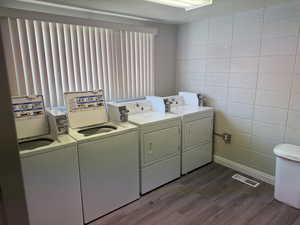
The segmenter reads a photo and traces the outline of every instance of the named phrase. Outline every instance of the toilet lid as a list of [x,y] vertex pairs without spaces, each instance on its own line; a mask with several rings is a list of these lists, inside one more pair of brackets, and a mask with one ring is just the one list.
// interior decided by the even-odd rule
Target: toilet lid
[[279,156],[280,157],[294,161],[300,162],[300,146],[293,145],[289,144],[280,144],[275,147],[274,150],[275,155]]

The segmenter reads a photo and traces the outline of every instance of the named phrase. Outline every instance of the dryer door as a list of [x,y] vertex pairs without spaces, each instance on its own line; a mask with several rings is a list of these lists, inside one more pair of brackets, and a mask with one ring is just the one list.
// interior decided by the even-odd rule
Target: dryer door
[[148,133],[144,133],[143,138],[144,139],[143,146],[143,152],[142,159],[143,165],[152,164],[150,163],[164,159],[173,155],[179,154],[180,148],[180,132],[179,127],[174,127],[167,128],[160,130],[156,130]]
[[212,137],[212,117],[207,117],[209,118],[205,118],[197,120],[192,121],[184,124],[183,127],[183,147],[184,149],[204,143],[210,142]]

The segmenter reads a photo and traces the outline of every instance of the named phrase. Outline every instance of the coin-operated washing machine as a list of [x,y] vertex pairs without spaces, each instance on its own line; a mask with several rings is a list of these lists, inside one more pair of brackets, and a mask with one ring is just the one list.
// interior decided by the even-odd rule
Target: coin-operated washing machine
[[[141,188],[141,194],[144,194],[179,177],[180,177],[180,141],[181,137],[180,124],[180,117],[174,114],[167,114],[163,112],[156,112],[152,110],[152,104],[148,101],[131,101],[133,102],[119,103],[110,103],[108,109],[112,118],[124,118],[121,116],[115,116],[115,112],[123,112],[128,113],[128,121],[138,126],[139,126],[140,148],[140,174],[141,180],[140,184]],[[126,109],[122,108],[126,105]]]
[[185,174],[212,161],[212,146],[213,124],[213,108],[201,106],[202,97],[197,93],[185,92],[179,92],[179,95],[175,96],[163,97],[149,96],[145,98],[151,102],[155,111],[166,111],[172,114],[175,114],[181,117],[182,136],[181,153],[182,154],[181,161],[182,166],[181,169],[181,174]]
[[[29,215],[29,220],[31,225],[51,225],[55,224],[66,225],[82,225],[83,221],[79,174],[77,146],[76,141],[67,134],[67,121],[66,116],[57,117],[50,113],[46,115],[42,96],[29,96],[25,97],[13,97],[12,100],[19,146],[23,176],[27,206]],[[51,119],[51,129],[48,125]]]
[[79,163],[83,206],[84,218],[84,222],[88,223],[98,218],[139,198],[139,163],[138,140],[138,130],[136,126],[127,122],[109,122],[104,100],[103,91],[98,91],[69,93],[65,93],[69,122],[69,134],[78,141]]

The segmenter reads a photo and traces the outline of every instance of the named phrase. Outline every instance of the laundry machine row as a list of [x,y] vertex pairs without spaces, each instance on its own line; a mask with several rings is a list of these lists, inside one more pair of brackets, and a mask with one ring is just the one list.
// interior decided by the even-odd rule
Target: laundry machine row
[[141,194],[144,194],[179,177],[180,177],[180,138],[181,134],[180,117],[176,115],[163,112],[154,111],[150,101],[141,100],[137,101],[116,103],[108,103],[108,109],[111,113],[115,107],[120,107],[125,106],[128,111],[128,121],[138,126],[139,130],[140,167],[140,190]]
[[[182,174],[211,161],[211,142],[212,110],[208,108],[202,108],[184,105],[185,98],[173,96],[169,101],[176,99],[173,106],[181,100],[183,104],[172,108],[173,113],[166,113],[164,105],[157,104],[153,99],[121,103],[110,103],[106,105],[102,91],[64,93],[68,113],[55,110],[46,111],[44,105],[42,96],[13,97],[13,106],[20,151],[27,205],[29,210],[29,217],[31,225],[81,225],[92,221],[114,210],[139,198],[140,194],[144,194],[156,188],[177,178]],[[202,139],[199,145],[199,133]],[[158,106],[165,110],[157,110]]]
[[139,166],[138,131],[136,126],[127,122],[109,122],[104,100],[103,91],[86,92],[66,93],[65,98],[67,105],[67,114],[56,110],[46,111],[42,96],[13,97],[12,101],[19,146],[21,162],[27,206],[31,225],[80,225],[87,223],[139,198]]
[[139,166],[138,131],[137,127],[131,123],[125,122],[109,121],[104,99],[103,90],[92,92],[83,92],[65,93],[65,98],[69,121],[69,135],[75,139],[78,145],[78,155],[80,172],[82,201],[83,207],[84,222],[88,223],[114,210],[139,198]]
[[30,225],[51,225],[55,224],[62,225],[83,225],[79,171],[77,147],[76,141],[67,134],[67,116],[53,110],[50,114],[46,113],[42,96],[27,96],[23,97],[13,97],[12,102],[19,147],[24,186]]
[[147,96],[146,99],[151,102],[154,110],[156,111],[165,112],[168,114],[175,114],[181,118],[181,172],[182,175],[202,166],[203,166],[212,161],[212,147],[213,125],[213,107],[206,107],[202,106],[202,98],[198,93],[184,92],[179,92],[179,94],[174,96],[165,97]]
[[141,176],[140,186],[141,194],[144,194],[193,170],[212,162],[212,143],[213,121],[213,108],[201,106],[203,99],[198,93],[184,92],[179,92],[179,95],[175,96],[163,97],[149,96],[144,100],[116,103],[110,103],[108,107],[109,113],[115,107],[125,106],[128,111],[128,121],[139,127],[140,147],[140,178]]

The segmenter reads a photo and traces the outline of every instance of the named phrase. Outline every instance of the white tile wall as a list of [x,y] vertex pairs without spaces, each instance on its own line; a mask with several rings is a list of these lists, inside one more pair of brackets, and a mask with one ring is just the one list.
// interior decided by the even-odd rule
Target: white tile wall
[[299,18],[288,18],[290,19],[279,20],[277,19],[269,21],[265,21],[263,28],[263,37],[265,38],[269,37],[288,36],[296,36],[298,35],[299,27]]
[[237,72],[241,73],[245,73],[248,72],[248,73],[252,72],[254,73],[258,71],[258,67],[259,59],[258,57],[242,57],[238,58],[232,58],[231,61],[231,72],[237,73]]
[[300,73],[300,57],[299,53],[300,51],[298,51],[298,55],[296,57],[296,62],[295,71],[296,73]]
[[286,136],[285,141],[288,143],[296,145],[300,145],[300,138],[299,140],[300,133],[300,129],[296,129],[288,127],[286,132]]
[[233,87],[246,88],[254,89],[256,88],[257,80],[257,73],[230,73],[229,83],[229,87]]
[[264,18],[266,22],[280,20],[292,18],[294,17],[299,18],[300,16],[300,6],[299,1],[295,0],[297,1],[289,1],[288,4],[286,4],[284,3],[269,7],[266,7],[265,13],[265,17]]
[[252,127],[252,133],[256,135],[257,136],[262,137],[265,139],[270,139],[279,140],[281,143],[284,139],[285,133],[285,126],[278,125],[265,123],[257,121],[254,121]]
[[180,72],[191,73],[201,72],[205,72],[205,61],[203,60],[198,60],[195,59],[191,60],[183,60],[179,62],[178,63],[178,69]]
[[205,85],[208,86],[219,86],[226,87],[228,86],[229,78],[228,80],[229,74],[230,73],[206,73],[205,80]]
[[300,94],[300,75],[295,75],[293,80],[292,89],[293,92],[299,92]]
[[[187,61],[178,60],[179,65],[184,64],[188,74],[179,69],[177,86],[179,90],[199,91],[205,94],[210,105],[217,107],[216,126],[217,131],[222,132],[227,131],[233,134],[233,142],[232,146],[216,144],[216,153],[228,158],[263,171],[273,173],[275,164],[273,151],[273,147],[278,143],[287,142],[300,145],[300,46],[300,38],[299,34],[300,26],[300,0],[283,1],[275,0],[267,0],[263,1],[257,0],[250,1],[246,0],[241,4],[241,0],[233,0],[233,13],[220,17],[212,15],[206,19],[180,26],[178,34],[178,58],[186,57]],[[244,4],[253,6],[253,10],[236,12],[246,8]],[[201,73],[199,77],[189,75],[190,71]],[[275,1],[279,4],[270,4]],[[195,58],[202,61],[193,61]]]
[[203,88],[203,92],[208,96],[214,100],[218,102],[225,102],[227,99],[227,88],[225,87],[210,86],[206,86]]
[[247,104],[235,103],[229,103],[228,108],[228,112],[231,116],[235,116],[240,118],[243,119],[252,119],[253,113],[253,106]]
[[288,108],[289,100],[289,92],[285,91],[282,92],[265,90],[257,90],[256,95],[256,100],[255,104],[259,106],[266,106],[282,108]]
[[206,62],[206,72],[230,72],[230,60],[226,58],[222,58],[224,59],[208,59]]
[[240,133],[251,134],[252,121],[251,120],[238,118],[237,117],[227,116],[226,118],[227,124],[227,128],[231,131],[229,132],[236,133]]
[[298,41],[297,36],[291,36],[285,37],[287,36],[281,36],[283,37],[267,38],[263,38],[262,40],[262,44],[261,55],[265,55],[263,56],[270,55],[294,55],[296,54],[297,46]]
[[260,67],[260,72],[279,73],[292,73],[294,72],[295,62],[295,56],[279,56],[275,55],[277,56],[265,56],[260,58],[260,64],[259,69]]
[[300,112],[298,111],[289,111],[288,116],[287,126],[292,128],[299,129],[300,131],[300,122],[299,124]]
[[234,40],[232,46],[232,57],[240,57],[255,56],[259,56],[260,49],[260,45],[261,43],[259,39],[255,39],[253,40]]
[[231,42],[232,38],[232,16],[228,16],[226,17],[222,17],[212,18],[209,22],[209,42]]
[[274,157],[273,150],[274,146],[275,146],[279,144],[283,142],[281,140],[269,139],[264,138],[266,137],[253,135],[252,137],[251,146],[251,150],[267,156]]
[[[300,111],[300,93],[292,93],[290,105],[290,109],[293,110],[295,110]],[[299,122],[300,124],[300,121]]]
[[216,43],[208,44],[206,47],[206,57],[209,58],[223,58],[230,57],[231,53],[231,45],[227,44],[228,43],[218,42],[220,43]]
[[229,88],[228,97],[229,101],[232,102],[248,104],[253,105],[255,100],[255,90],[251,89],[237,88]]
[[265,90],[282,91],[289,91],[292,85],[293,75],[294,74],[284,73],[260,73],[258,78],[258,82],[257,87],[259,89]]
[[287,110],[277,108],[258,106],[256,106],[254,112],[254,120],[266,123],[270,123],[271,124],[285,126],[287,118]]
[[250,12],[240,13],[234,15],[233,30],[233,39],[234,41],[239,40],[252,40],[252,39],[256,40],[260,39],[263,25],[263,9],[258,9],[260,10],[255,10]]

